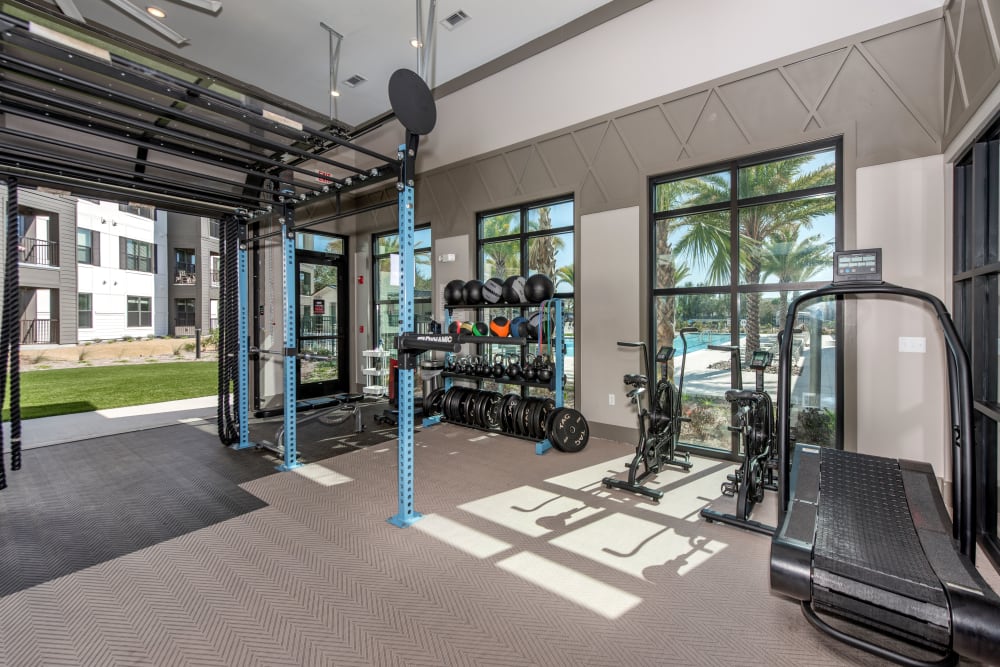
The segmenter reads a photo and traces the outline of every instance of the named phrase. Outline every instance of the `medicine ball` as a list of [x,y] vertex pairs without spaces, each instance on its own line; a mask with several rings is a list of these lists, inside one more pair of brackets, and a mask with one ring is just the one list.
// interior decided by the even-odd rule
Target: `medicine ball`
[[510,336],[523,338],[527,337],[527,319],[521,316],[519,316],[510,321]]
[[547,275],[540,274],[535,274],[528,278],[525,284],[524,291],[527,300],[532,303],[540,303],[546,300],[551,299],[554,293],[554,286],[551,280]]
[[500,302],[502,298],[503,285],[503,281],[498,278],[491,278],[483,283],[482,293],[482,297],[485,302],[491,304],[495,304]]
[[482,322],[477,322],[472,325],[472,331],[473,335],[478,336],[485,336],[489,335],[490,331],[489,327],[486,323]]
[[534,340],[540,339],[547,340],[553,333],[553,319],[549,316],[544,316],[540,310],[530,314],[527,320],[527,325],[528,337]]
[[458,305],[462,303],[463,299],[463,289],[465,282],[461,280],[452,280],[445,285],[443,296],[447,305]]
[[463,291],[463,296],[465,304],[474,305],[482,302],[482,293],[483,283],[478,280],[470,280],[464,284]]
[[460,326],[460,333],[464,335],[473,335],[473,325],[467,322],[463,322]]
[[505,316],[496,316],[490,323],[490,330],[492,335],[500,337],[508,337],[510,333],[510,322]]
[[526,302],[525,289],[526,280],[521,276],[511,276],[506,279],[503,284],[503,299],[508,303],[517,304]]
[[450,322],[448,330],[450,334],[456,335],[462,333],[461,328],[462,322],[458,320]]

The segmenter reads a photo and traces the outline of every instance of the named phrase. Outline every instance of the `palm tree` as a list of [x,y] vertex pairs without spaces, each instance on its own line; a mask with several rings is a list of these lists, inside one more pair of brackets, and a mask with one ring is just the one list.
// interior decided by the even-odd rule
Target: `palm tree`
[[[809,197],[740,208],[738,226],[739,237],[738,260],[744,285],[761,283],[764,248],[770,239],[811,227],[815,220],[832,212],[835,204],[832,197]],[[829,163],[813,171],[801,173],[802,168],[812,159],[813,155],[803,155],[739,169],[738,185],[740,198],[750,198],[778,193],[800,191],[832,182],[834,165]],[[707,267],[709,279],[724,282],[729,280],[730,240],[728,211],[721,211],[716,214],[700,214],[686,218],[687,232],[677,244],[676,253],[688,257],[692,264]],[[729,180],[722,174],[714,174],[683,181],[690,195],[685,202],[686,207],[731,200]],[[746,293],[746,317],[747,321],[746,358],[759,347],[759,312],[760,292]]]
[[[483,244],[484,278],[494,277],[503,279],[520,273],[520,242],[516,241],[488,242]],[[508,235],[516,231],[512,223],[518,214],[512,212],[486,218],[483,222],[482,239],[488,239]]]
[[[761,279],[765,280],[773,275],[780,283],[795,283],[808,281],[819,269],[830,266],[832,258],[832,249],[831,242],[823,241],[820,235],[813,235],[802,239],[798,239],[798,229],[788,229],[772,237],[763,249],[761,272]],[[788,292],[782,291],[779,296],[778,322],[783,323],[787,313],[789,298]]]
[[[555,280],[556,292],[563,291],[573,291],[575,283],[575,273],[573,265],[566,265],[556,269],[554,278]],[[560,286],[564,284],[568,285],[568,289],[560,290]]]
[[[528,258],[528,267],[554,279],[556,271],[556,257],[558,250],[563,247],[563,240],[558,236],[542,236],[533,238],[529,241]],[[550,211],[547,206],[539,209],[538,230],[552,229]]]

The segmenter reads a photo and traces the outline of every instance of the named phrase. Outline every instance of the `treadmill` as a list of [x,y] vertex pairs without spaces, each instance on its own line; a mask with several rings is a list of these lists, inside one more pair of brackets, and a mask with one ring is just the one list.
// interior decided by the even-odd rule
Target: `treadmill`
[[[796,298],[789,309],[781,342],[777,399],[777,444],[779,455],[779,515],[770,555],[770,590],[799,601],[804,615],[814,627],[843,642],[898,664],[919,666],[955,664],[961,658],[1000,664],[1000,599],[975,569],[976,527],[975,488],[976,478],[972,412],[972,384],[968,358],[947,309],[937,297],[920,291],[881,282],[880,249],[835,253],[835,283]],[[845,295],[916,299],[934,308],[947,349],[952,442],[954,518],[949,517],[930,464],[837,450],[804,443],[790,443],[790,405],[792,330],[798,309],[803,303],[824,297]]]

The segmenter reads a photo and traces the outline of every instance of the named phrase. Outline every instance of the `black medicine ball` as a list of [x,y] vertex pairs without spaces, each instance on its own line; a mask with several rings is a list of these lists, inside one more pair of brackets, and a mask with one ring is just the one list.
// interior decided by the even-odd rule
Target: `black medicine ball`
[[464,303],[466,304],[474,305],[482,302],[482,295],[483,283],[478,280],[471,280],[466,282],[463,288]]
[[502,299],[503,285],[503,281],[497,278],[491,278],[483,283],[482,294],[483,299],[486,303],[493,304],[499,303]]
[[443,296],[447,305],[460,305],[463,301],[463,289],[466,281],[458,280],[452,280],[445,285]]
[[526,280],[521,276],[511,276],[504,281],[503,288],[503,299],[508,303],[517,304],[526,302],[525,289]]
[[473,335],[478,336],[488,336],[490,333],[490,328],[486,323],[482,322],[475,322],[472,327],[472,331]]
[[527,337],[528,332],[527,327],[527,319],[521,316],[519,316],[510,321],[510,336],[523,338]]
[[524,292],[528,301],[532,303],[540,303],[546,300],[551,299],[554,293],[554,286],[551,279],[543,274],[534,274],[525,282]]

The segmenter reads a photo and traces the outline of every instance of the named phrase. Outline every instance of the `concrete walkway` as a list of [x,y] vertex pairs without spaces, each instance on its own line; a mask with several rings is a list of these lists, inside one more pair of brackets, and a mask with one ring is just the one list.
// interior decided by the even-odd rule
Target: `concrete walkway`
[[[22,449],[28,449],[177,424],[201,422],[205,420],[215,421],[217,396],[208,396],[197,398],[63,415],[22,421]],[[9,422],[4,422],[3,427],[5,449],[9,448]]]

